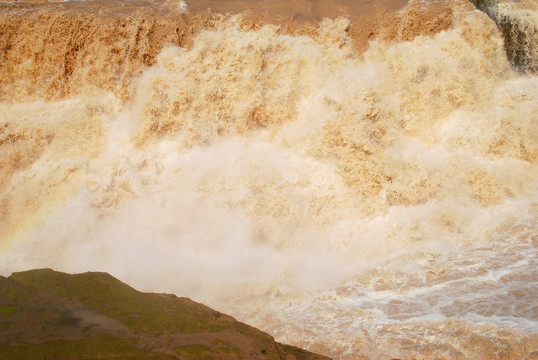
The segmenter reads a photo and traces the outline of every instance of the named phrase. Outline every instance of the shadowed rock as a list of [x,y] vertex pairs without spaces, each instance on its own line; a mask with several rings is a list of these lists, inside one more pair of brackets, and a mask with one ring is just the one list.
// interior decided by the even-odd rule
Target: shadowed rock
[[275,342],[271,336],[221,313],[188,299],[168,294],[141,293],[105,273],[88,273],[71,275],[46,269],[15,273],[8,278],[0,277],[0,359],[88,359],[92,358],[167,359],[328,359],[323,356]]

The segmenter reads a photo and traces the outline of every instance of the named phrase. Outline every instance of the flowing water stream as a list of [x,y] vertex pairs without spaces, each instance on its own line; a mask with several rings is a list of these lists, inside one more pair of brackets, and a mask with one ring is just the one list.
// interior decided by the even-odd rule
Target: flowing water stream
[[[211,15],[211,25],[192,35],[188,44],[166,46],[138,70],[128,69],[129,57],[141,42],[128,28],[122,40],[104,41],[103,27],[90,34],[96,41],[84,40],[86,55],[68,62],[69,51],[60,54],[70,83],[58,81],[60,72],[47,68],[50,54],[33,52],[39,39],[2,44],[5,76],[0,93],[0,274],[44,266],[67,272],[106,271],[143,291],[171,292],[203,302],[274,335],[276,339],[341,359],[388,358],[447,359],[538,359],[538,148],[537,5],[533,1],[497,4],[498,24],[516,24],[499,28],[493,20],[466,1],[437,2],[444,10],[442,30],[422,19],[419,1],[391,14],[399,19],[392,28],[386,26],[358,52],[349,18],[321,19],[307,31],[286,33],[275,23],[247,27],[241,15]],[[48,30],[67,22],[62,16],[51,15],[37,9],[19,8],[22,32],[24,16],[40,16]],[[189,1],[160,4],[181,17],[189,12]],[[124,11],[116,2],[109,12]],[[69,3],[50,3],[58,9]],[[26,31],[40,31],[28,24]]]

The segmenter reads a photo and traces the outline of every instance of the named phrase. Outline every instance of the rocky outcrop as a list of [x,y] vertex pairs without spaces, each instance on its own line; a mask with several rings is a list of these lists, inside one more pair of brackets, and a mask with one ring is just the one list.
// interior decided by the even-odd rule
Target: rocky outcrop
[[270,335],[238,321],[231,317],[188,299],[168,294],[141,293],[137,291],[106,273],[88,273],[72,275],[45,269],[15,273],[8,278],[0,277],[0,358],[5,359],[189,359],[303,359],[321,360],[329,358],[297,348],[275,342]]
[[533,1],[521,0],[523,1],[501,0],[470,0],[477,8],[484,12],[495,21],[502,33],[506,54],[513,67],[524,73],[534,73],[538,72],[538,4]]

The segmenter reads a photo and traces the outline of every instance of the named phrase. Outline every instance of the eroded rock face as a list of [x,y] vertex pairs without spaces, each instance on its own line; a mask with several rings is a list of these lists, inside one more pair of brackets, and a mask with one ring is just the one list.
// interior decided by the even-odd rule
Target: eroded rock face
[[538,6],[536,2],[531,6],[532,2],[524,3],[526,2],[507,2],[498,4],[498,10],[496,20],[497,24],[501,28],[505,42],[505,48],[509,59],[520,71],[532,73],[538,72]]
[[536,73],[538,70],[538,3],[531,0],[512,1],[514,0],[471,0],[479,9],[483,11],[494,20],[501,31],[503,36],[505,51],[510,61],[515,68],[524,73]]
[[234,358],[263,359],[329,359],[294,347],[276,343],[271,336],[219,312],[186,298],[179,298],[174,295],[141,293],[105,273],[90,273],[71,275],[44,269],[15,273],[8,278],[0,277],[0,357],[18,359],[41,355],[72,359],[94,357],[135,356],[140,359],[197,359],[201,358],[222,359]]

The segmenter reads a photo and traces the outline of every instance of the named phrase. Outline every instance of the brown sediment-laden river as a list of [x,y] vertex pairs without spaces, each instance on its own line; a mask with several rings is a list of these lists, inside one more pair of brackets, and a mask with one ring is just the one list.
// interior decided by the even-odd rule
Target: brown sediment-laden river
[[89,0],[50,2],[0,2],[0,274],[44,266],[67,272],[105,271],[144,291],[171,292],[201,301],[274,335],[277,341],[289,343],[339,359],[538,359],[538,6],[533,0],[478,4],[482,11],[466,0],[433,1],[299,0],[168,1]]

